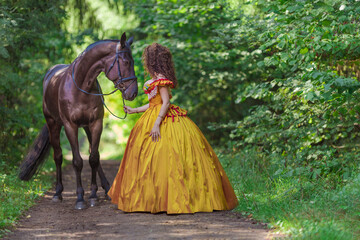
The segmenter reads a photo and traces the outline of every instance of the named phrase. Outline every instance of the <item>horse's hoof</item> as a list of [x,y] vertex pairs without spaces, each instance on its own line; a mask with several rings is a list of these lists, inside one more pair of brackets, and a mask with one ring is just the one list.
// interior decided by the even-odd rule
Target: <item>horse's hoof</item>
[[105,200],[110,201],[111,201],[111,197],[107,194],[105,194]]
[[86,208],[86,204],[85,201],[78,201],[80,202],[76,202],[75,209],[77,210],[81,210]]
[[92,207],[96,206],[98,202],[98,198],[90,198],[89,201],[90,207]]
[[61,202],[63,199],[61,195],[55,195],[54,197],[53,195],[52,202],[58,203],[56,202]]

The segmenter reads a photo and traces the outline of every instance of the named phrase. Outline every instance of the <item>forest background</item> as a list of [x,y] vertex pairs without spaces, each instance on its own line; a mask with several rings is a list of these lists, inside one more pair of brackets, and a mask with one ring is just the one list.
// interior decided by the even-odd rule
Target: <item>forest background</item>
[[[47,161],[41,173],[32,182],[20,182],[17,178],[17,168],[28,148],[45,122],[42,113],[42,80],[48,68],[58,63],[70,63],[90,44],[101,39],[119,39],[123,31],[136,39],[132,47],[140,93],[145,78],[141,60],[141,52],[148,43],[157,42],[168,46],[173,54],[179,85],[173,92],[173,102],[188,110],[191,118],[201,129],[214,147],[235,189],[240,203],[236,210],[248,217],[267,222],[270,226],[299,239],[355,239],[360,237],[360,169],[359,165],[360,73],[360,0],[354,0],[273,0],[199,0],[195,1],[175,0],[168,1],[160,0],[52,0],[46,1],[24,0],[2,0],[0,4],[0,160],[0,234],[6,233],[24,209],[30,207],[34,200],[51,186],[53,179],[49,173],[55,170],[51,160]],[[117,120],[106,112],[100,150],[102,159],[121,159],[129,132],[140,115],[131,115],[124,121]],[[123,114],[120,93],[105,98],[109,108],[118,114]],[[134,101],[126,103],[132,106],[140,106],[148,101],[142,93]],[[105,92],[112,89],[112,84],[102,75],[98,78]],[[80,139],[85,156],[87,147],[84,135]],[[62,135],[63,149],[68,152],[70,146]]]

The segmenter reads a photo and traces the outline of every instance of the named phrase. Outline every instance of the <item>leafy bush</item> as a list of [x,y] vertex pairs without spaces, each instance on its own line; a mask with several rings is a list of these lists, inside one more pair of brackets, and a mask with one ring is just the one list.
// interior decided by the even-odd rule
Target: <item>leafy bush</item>
[[[328,1],[259,1],[257,7],[260,16],[257,21],[249,21],[248,27],[263,30],[258,33],[256,51],[260,52],[263,57],[253,58],[260,74],[252,83],[243,85],[238,92],[236,101],[240,103],[250,99],[258,99],[261,103],[251,108],[248,115],[241,119],[233,119],[226,124],[212,126],[213,129],[224,129],[231,130],[231,146],[235,149],[241,149],[247,146],[255,146],[268,156],[275,154],[283,156],[277,160],[280,164],[277,174],[287,169],[291,169],[287,174],[304,175],[316,179],[320,176],[347,180],[358,163],[359,150],[356,143],[359,139],[360,95],[358,78],[360,70],[357,66],[360,52],[360,34],[358,26],[360,7],[360,2]],[[253,32],[249,31],[250,36],[244,32],[238,36],[242,39],[253,36]],[[342,71],[345,63],[348,71]]]
[[[35,1],[31,0],[11,1],[4,0],[0,5],[0,22],[3,26],[0,30],[0,137],[0,203],[0,235],[7,232],[6,228],[12,226],[22,212],[27,209],[33,204],[35,199],[42,195],[44,191],[50,188],[53,180],[50,176],[41,174],[31,182],[22,182],[17,177],[17,167],[22,160],[27,148],[32,142],[41,127],[45,122],[41,113],[42,79],[51,62],[62,54],[62,50],[67,48],[66,41],[62,40],[62,33],[60,25],[64,12],[61,8],[63,1]],[[45,165],[45,171],[50,171],[51,167]]]
[[239,203],[237,210],[249,218],[253,218],[270,223],[268,227],[272,227],[288,235],[293,239],[357,239],[360,235],[359,220],[360,208],[358,196],[360,187],[360,174],[356,173],[353,177],[347,179],[343,186],[338,186],[327,178],[322,178],[314,179],[308,176],[297,176],[288,173],[292,170],[276,173],[281,162],[276,160],[280,160],[283,156],[274,154],[270,157],[264,155],[260,150],[248,149],[244,149],[237,153],[232,153],[220,152],[219,157],[239,199]]
[[[7,173],[13,166],[17,166],[22,159],[27,146],[31,144],[39,129],[45,123],[41,113],[42,79],[49,65],[49,60],[56,58],[62,53],[54,48],[61,49],[61,40],[56,41],[56,39],[61,39],[62,35],[60,24],[64,13],[60,6],[64,3],[60,1],[51,1],[43,2],[28,0],[21,1],[3,1],[0,10],[0,20],[7,27],[0,29],[0,37],[1,41],[0,50],[0,126],[0,144],[1,154],[0,162],[5,167],[0,172]],[[53,44],[55,40],[57,44]],[[44,25],[44,22],[49,23]]]

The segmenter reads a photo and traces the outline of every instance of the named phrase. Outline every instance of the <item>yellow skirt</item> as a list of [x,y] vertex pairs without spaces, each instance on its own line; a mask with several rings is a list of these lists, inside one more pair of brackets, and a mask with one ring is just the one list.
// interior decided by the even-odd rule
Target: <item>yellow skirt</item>
[[153,213],[164,212],[171,214],[202,212],[211,212],[215,210],[229,210],[234,208],[238,202],[233,189],[216,155],[198,127],[186,115],[186,111],[174,105],[171,105],[166,116],[160,126],[161,140],[153,143],[149,136],[161,107],[158,96],[156,100],[150,101],[150,106],[137,122],[131,132],[122,161],[109,193],[113,203],[118,205],[118,209],[128,212],[149,212]]

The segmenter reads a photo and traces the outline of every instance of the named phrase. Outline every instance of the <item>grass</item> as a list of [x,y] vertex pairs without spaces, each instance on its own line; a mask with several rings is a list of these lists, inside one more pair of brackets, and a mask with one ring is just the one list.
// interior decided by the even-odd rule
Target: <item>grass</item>
[[13,168],[6,172],[0,172],[0,184],[1,188],[0,195],[0,238],[5,236],[15,224],[24,211],[28,209],[35,204],[35,200],[42,196],[47,190],[51,188],[54,179],[51,173],[55,168],[53,161],[47,160],[42,169],[42,170],[38,175],[28,182],[22,181],[17,177],[17,168]]
[[269,163],[269,159],[260,156],[256,151],[250,150],[245,150],[238,153],[222,154],[218,154],[223,166],[229,178],[232,183],[239,200],[239,204],[235,210],[245,215],[252,214],[252,218],[269,223],[269,226],[289,235],[290,239],[322,239],[326,240],[337,239],[360,239],[360,176],[359,172],[353,174],[353,177],[343,183],[335,184],[327,179],[309,179],[300,175],[289,176],[287,173],[275,174],[277,168]]

